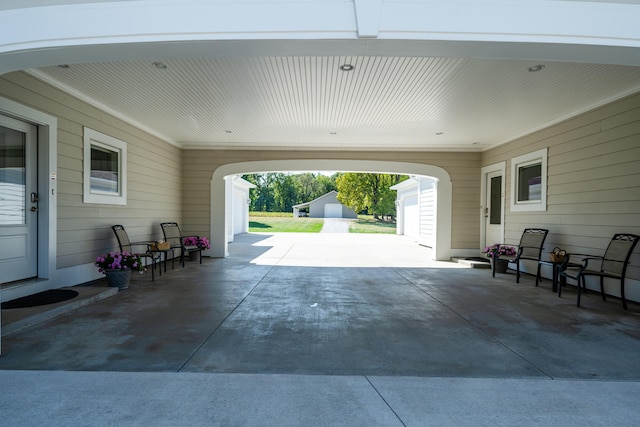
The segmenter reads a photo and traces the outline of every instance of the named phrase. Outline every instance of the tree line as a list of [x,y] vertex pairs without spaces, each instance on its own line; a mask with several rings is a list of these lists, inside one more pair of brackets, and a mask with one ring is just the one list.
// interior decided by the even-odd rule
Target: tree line
[[296,174],[279,172],[275,173],[245,174],[243,178],[257,186],[250,193],[250,211],[279,212],[291,212],[294,205],[309,202],[333,190],[338,191],[338,200],[345,205],[358,213],[368,213],[377,218],[381,216],[395,216],[395,205],[396,193],[390,187],[408,178],[404,175],[390,174],[338,172],[330,176],[312,172]]

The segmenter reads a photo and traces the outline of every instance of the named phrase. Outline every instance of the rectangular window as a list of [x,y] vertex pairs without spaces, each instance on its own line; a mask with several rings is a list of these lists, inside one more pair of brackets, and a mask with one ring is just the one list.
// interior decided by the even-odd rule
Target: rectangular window
[[83,199],[85,203],[93,203],[126,205],[126,143],[109,136],[88,128],[84,128],[84,195]]
[[502,204],[502,176],[498,176],[490,178],[490,210],[489,208],[490,216],[490,224],[498,225],[501,224],[501,218],[502,214],[501,210]]
[[26,224],[26,135],[22,132],[6,127],[0,126],[0,202],[0,225],[21,225]]
[[547,148],[511,159],[511,175],[512,179],[511,186],[511,211],[546,211],[547,165]]

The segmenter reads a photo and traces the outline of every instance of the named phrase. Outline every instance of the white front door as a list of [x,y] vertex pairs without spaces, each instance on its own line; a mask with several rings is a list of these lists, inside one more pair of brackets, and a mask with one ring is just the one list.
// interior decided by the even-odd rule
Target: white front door
[[491,245],[495,243],[502,243],[502,228],[503,206],[502,190],[503,186],[503,181],[502,171],[494,171],[486,174],[486,180],[485,184],[486,192],[486,199],[484,203],[484,210],[485,246]]
[[4,283],[36,277],[38,273],[37,250],[38,199],[37,186],[37,130],[35,126],[0,115],[0,283]]

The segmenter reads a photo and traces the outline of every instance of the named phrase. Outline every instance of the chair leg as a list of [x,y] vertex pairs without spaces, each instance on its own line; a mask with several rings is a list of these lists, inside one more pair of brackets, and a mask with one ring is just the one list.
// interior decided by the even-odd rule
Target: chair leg
[[[536,288],[538,285],[539,281],[541,281],[541,265],[538,263],[537,271],[536,276]],[[554,281],[555,281],[555,278],[551,279]],[[554,274],[553,272],[552,274]]]
[[[580,307],[580,303],[582,288],[584,285],[584,276],[579,276],[577,282],[578,293],[577,294],[577,307]],[[581,283],[582,281],[582,285],[581,287]]]
[[495,258],[493,258],[491,263],[492,269],[492,277],[495,278],[495,274],[497,259]]
[[627,304],[625,296],[624,287],[624,276],[621,280],[621,298],[624,311],[625,310],[627,310]]
[[520,275],[520,264],[518,259],[516,262],[516,283],[519,283]]
[[600,278],[600,290],[601,296],[603,301],[606,301],[606,298],[604,290],[604,281],[602,275]]
[[202,264],[202,251],[200,250],[201,251],[197,251],[199,252],[199,256],[200,264]]

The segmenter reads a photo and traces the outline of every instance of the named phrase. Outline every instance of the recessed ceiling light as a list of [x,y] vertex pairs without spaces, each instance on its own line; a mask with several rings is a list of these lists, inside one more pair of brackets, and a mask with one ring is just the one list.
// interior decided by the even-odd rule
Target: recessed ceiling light
[[233,132],[230,130],[225,130],[225,133],[230,134]]
[[330,135],[335,135],[338,133],[334,131],[335,132],[330,132]]
[[155,68],[163,70],[167,69],[167,65],[165,63],[158,61],[154,62],[152,64]]
[[70,67],[70,65],[66,64],[61,64],[57,65],[57,67],[65,69],[69,69]]
[[437,136],[442,135],[445,133],[443,132],[436,132],[435,135],[439,135]]
[[344,64],[339,67],[339,69],[342,71],[348,72],[349,71],[353,71],[355,67],[351,64]]
[[546,66],[542,64],[538,64],[536,65],[530,66],[528,69],[529,72],[537,72],[543,70],[545,67]]

